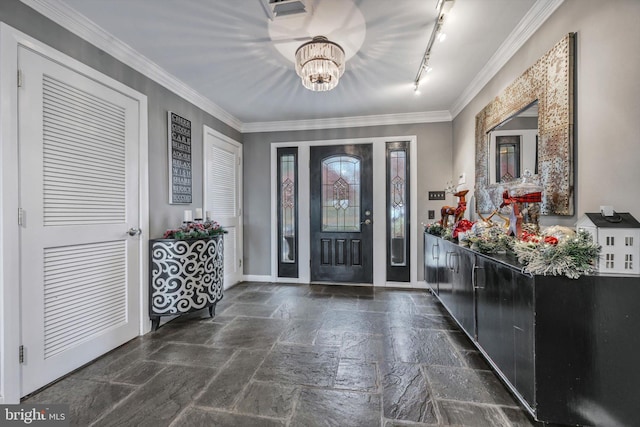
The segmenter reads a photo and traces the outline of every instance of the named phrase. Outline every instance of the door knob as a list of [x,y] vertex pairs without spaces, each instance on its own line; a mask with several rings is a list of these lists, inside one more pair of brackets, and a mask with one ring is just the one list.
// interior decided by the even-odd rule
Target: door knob
[[131,227],[127,232],[130,236],[134,236],[139,235],[143,232],[142,231],[140,228],[135,228]]
[[366,219],[362,222],[359,224],[370,225],[372,223],[371,219],[368,218]]

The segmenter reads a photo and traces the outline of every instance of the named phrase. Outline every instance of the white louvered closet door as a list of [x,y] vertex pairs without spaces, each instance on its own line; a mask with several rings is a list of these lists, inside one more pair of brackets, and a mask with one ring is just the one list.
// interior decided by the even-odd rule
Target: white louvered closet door
[[23,77],[19,91],[20,203],[24,213],[20,230],[21,270],[21,336],[25,358],[21,366],[22,382],[21,396],[34,391],[138,335],[139,309],[138,267],[139,263],[138,237],[128,236],[127,229],[138,227],[138,103],[123,94],[24,48],[19,48],[18,61]]
[[243,255],[242,242],[242,145],[225,137],[205,126],[204,131],[204,192],[205,210],[211,213],[212,219],[220,223],[228,232],[224,237],[224,283],[225,289],[242,280],[243,274],[242,259]]

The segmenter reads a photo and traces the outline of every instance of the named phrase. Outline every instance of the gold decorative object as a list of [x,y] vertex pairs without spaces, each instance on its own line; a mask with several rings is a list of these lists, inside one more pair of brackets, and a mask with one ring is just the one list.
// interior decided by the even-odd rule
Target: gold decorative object
[[[476,115],[476,187],[481,188],[492,188],[497,186],[489,184],[489,150],[487,138],[487,132],[524,109],[537,100],[539,104],[538,130],[539,134],[538,169],[539,180],[544,189],[540,206],[540,213],[544,215],[573,215],[573,130],[574,122],[573,107],[574,47],[575,33],[570,33],[557,44],[519,77],[481,111]],[[476,211],[481,212],[491,212],[496,206],[490,199],[488,191],[476,191]]]

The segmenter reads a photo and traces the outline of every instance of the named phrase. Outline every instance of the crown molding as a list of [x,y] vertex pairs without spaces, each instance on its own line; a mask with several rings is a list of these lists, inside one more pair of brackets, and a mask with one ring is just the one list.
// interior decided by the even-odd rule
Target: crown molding
[[243,123],[241,130],[242,133],[309,130],[376,126],[387,125],[444,122],[452,121],[452,117],[449,111],[444,110],[442,111],[437,111],[410,113],[378,115],[360,116],[320,119],[265,122],[259,122]]
[[178,95],[240,132],[242,125],[241,121],[156,64],[142,55],[131,47],[115,37],[81,14],[76,11],[67,4],[57,0],[19,0],[23,3],[48,18],[137,71]]
[[556,10],[565,0],[537,0],[536,2],[484,66],[458,98],[452,105],[450,109],[451,115],[454,118],[466,107],[481,90],[499,71],[524,44]]

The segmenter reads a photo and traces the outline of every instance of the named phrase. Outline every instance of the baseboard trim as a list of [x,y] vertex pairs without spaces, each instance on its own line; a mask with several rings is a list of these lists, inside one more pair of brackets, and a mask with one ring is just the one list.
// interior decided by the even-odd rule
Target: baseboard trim
[[243,277],[243,281],[252,282],[272,282],[272,277],[269,275],[244,275]]

